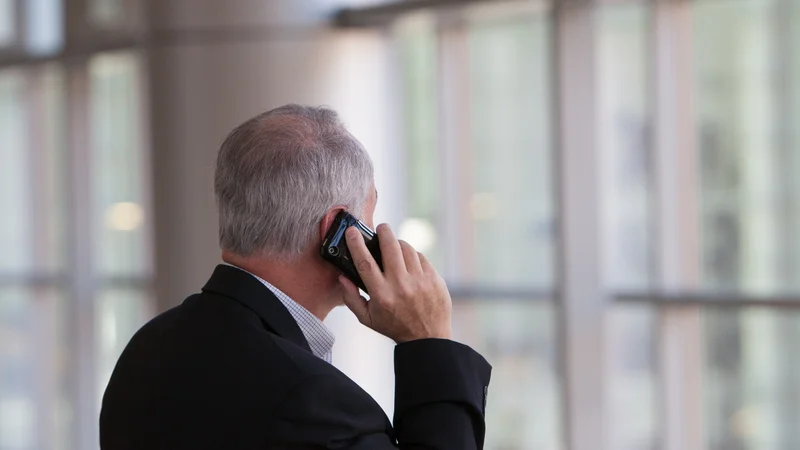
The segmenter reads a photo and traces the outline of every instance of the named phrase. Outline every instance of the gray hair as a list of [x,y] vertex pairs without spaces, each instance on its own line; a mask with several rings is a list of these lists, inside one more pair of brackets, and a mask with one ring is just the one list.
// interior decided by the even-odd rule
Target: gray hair
[[369,156],[359,141],[347,131],[335,111],[322,107],[313,107],[290,104],[259,115],[236,127],[227,137],[219,150],[215,176],[215,193],[219,214],[219,240],[222,248],[241,256],[259,255],[284,260],[292,259],[305,249],[318,234],[320,221],[331,208],[340,204],[357,217],[362,214],[373,179],[373,166]]

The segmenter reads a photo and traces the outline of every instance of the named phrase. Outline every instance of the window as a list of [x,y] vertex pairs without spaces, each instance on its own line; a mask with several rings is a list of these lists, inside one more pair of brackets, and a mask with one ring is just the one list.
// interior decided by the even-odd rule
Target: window
[[[597,47],[598,119],[602,168],[605,191],[603,197],[603,239],[606,251],[607,285],[615,290],[648,290],[654,286],[653,169],[652,126],[649,64],[650,50],[651,12],[645,4],[636,2],[603,5],[596,14]],[[649,305],[617,306],[608,313],[608,329],[609,366],[610,448],[622,450],[641,450],[657,448],[660,430],[657,385],[656,325],[658,317]]]
[[64,41],[64,20],[62,0],[0,0],[0,63],[7,57],[18,60],[27,56],[34,57],[47,57],[55,54],[63,49]]
[[54,66],[29,71],[7,70],[0,72],[0,141],[5,143],[0,150],[2,187],[0,197],[0,207],[7,217],[0,225],[0,244],[6,249],[0,259],[0,355],[4,363],[0,368],[0,449],[31,449],[45,447],[39,440],[43,434],[55,439],[64,437],[63,406],[69,402],[62,385],[70,350],[65,332],[66,321],[63,313],[68,292],[61,276],[65,266],[65,243],[63,229],[55,224],[64,224],[64,149],[60,144],[60,117],[53,114],[61,105],[62,81],[61,72]]
[[553,286],[554,227],[553,204],[553,188],[550,133],[551,128],[549,64],[549,21],[546,14],[520,18],[506,18],[490,22],[476,22],[471,24],[468,37],[470,86],[469,147],[460,153],[463,204],[463,281],[505,286],[522,286],[548,289]]
[[[792,355],[800,340],[800,248],[795,235],[800,226],[800,126],[800,2],[785,0],[689,0],[677,2],[610,1],[586,7],[594,28],[596,119],[602,195],[602,285],[611,301],[602,304],[605,335],[607,436],[609,449],[642,450],[666,446],[718,449],[780,449],[797,447],[800,360]],[[408,168],[408,215],[432,224],[437,238],[432,248],[454,294],[454,325],[459,337],[484,353],[496,367],[489,400],[487,449],[550,448],[561,446],[561,429],[568,428],[583,412],[560,413],[564,386],[555,368],[561,355],[559,312],[558,221],[555,157],[560,145],[553,126],[552,91],[569,76],[552,71],[552,48],[562,48],[555,25],[567,15],[573,28],[576,15],[537,6],[494,5],[430,12],[425,20],[404,22],[397,34],[403,46]]]
[[437,43],[432,23],[427,15],[407,19],[400,25],[398,37],[403,61],[403,85],[406,90],[406,98],[404,119],[407,155],[408,187],[406,209],[406,218],[399,230],[402,237],[424,253],[435,266],[444,269],[441,249],[443,236],[440,232],[446,219],[441,208],[441,186],[444,181],[441,170],[443,163],[437,150],[439,138],[437,116],[436,86],[437,64]]
[[24,38],[24,49],[30,56],[50,56],[62,51],[65,43],[64,30],[64,0],[28,0],[22,3],[24,6],[26,34]]
[[[797,176],[800,166],[800,142],[797,127],[800,116],[797,99],[800,87],[797,57],[800,51],[795,23],[800,7],[794,2],[748,0],[735,2],[700,0],[692,5],[694,36],[694,92],[696,100],[695,129],[701,179],[699,189],[702,284],[708,289],[762,296],[797,292],[800,285],[799,251],[795,238],[799,208]],[[705,353],[705,412],[709,449],[748,448],[779,449],[800,446],[795,428],[800,416],[796,383],[800,361],[793,351],[800,342],[800,312],[763,309],[709,310],[704,313]]]
[[[13,37],[14,58],[31,58],[20,67],[0,65],[0,209],[4,214],[0,227],[0,341],[0,450],[95,448],[100,398],[117,358],[134,331],[153,313],[150,288],[152,275],[149,190],[145,131],[142,105],[141,58],[138,52],[98,53],[63,64],[57,56],[64,42],[62,2],[56,0],[0,1],[0,47],[7,35]],[[41,56],[55,57],[53,63],[38,62]],[[23,29],[26,35],[18,39],[16,29]]]
[[149,182],[145,170],[145,155],[141,152],[142,142],[141,104],[139,81],[140,77],[138,59],[132,54],[106,54],[96,56],[90,63],[91,92],[92,154],[91,163],[93,170],[92,182],[94,186],[92,204],[93,214],[99,235],[94,242],[94,252],[99,273],[106,277],[147,276],[150,268],[145,221],[146,187]]
[[792,245],[798,207],[794,200],[799,191],[794,179],[798,168],[797,142],[791,134],[796,133],[797,113],[792,101],[799,87],[790,65],[799,49],[797,42],[791,39],[795,26],[780,17],[793,2],[762,1],[752,0],[733,2],[701,0],[693,6],[694,43],[694,90],[696,98],[696,134],[702,178],[701,195],[702,282],[710,288],[758,293],[771,293],[800,287],[800,267],[793,262],[800,256],[797,245]]
[[0,48],[13,44],[16,40],[16,25],[15,20],[16,10],[15,6],[16,6],[15,0],[0,0]]
[[97,400],[101,399],[108,380],[119,356],[135,332],[153,313],[149,281],[152,276],[152,260],[149,227],[149,216],[147,156],[143,150],[142,99],[140,60],[136,53],[98,54],[89,62],[90,97],[90,114],[92,151],[90,159],[92,188],[91,213],[95,235],[92,241],[93,261],[97,286],[95,292],[95,328],[97,347]]
[[[491,361],[495,369],[488,399],[493,413],[488,416],[487,448],[518,449],[551,449],[561,440],[559,383],[557,374],[555,312],[552,305],[554,277],[554,210],[550,131],[549,20],[546,11],[527,11],[524,15],[500,14],[488,20],[465,15],[451,25],[438,26],[430,16],[407,17],[397,28],[404,70],[407,171],[407,216],[400,235],[427,253],[445,276],[454,298],[454,331],[456,338],[473,346]],[[444,59],[441,52],[452,52],[453,58]],[[458,79],[441,77],[458,73]]]
[[648,60],[651,25],[649,18],[650,11],[643,3],[629,2],[605,5],[597,11],[597,28],[599,133],[604,165],[601,169],[607,183],[604,197],[604,239],[607,244],[607,261],[609,284],[618,290],[645,289],[651,287],[653,279],[653,171],[650,77]]
[[[553,187],[550,134],[549,21],[545,13],[519,17],[502,17],[495,20],[470,22],[467,34],[469,70],[469,145],[459,153],[459,178],[461,201],[461,271],[456,280],[468,285],[550,291],[553,285],[554,247]],[[465,331],[462,335],[465,342],[472,342],[494,365],[492,401],[494,414],[488,418],[487,444],[495,448],[542,449],[555,447],[560,439],[560,413],[559,382],[556,372],[554,311],[550,303],[554,298],[515,297],[504,295],[482,298],[476,295],[457,306],[458,314],[454,320]]]

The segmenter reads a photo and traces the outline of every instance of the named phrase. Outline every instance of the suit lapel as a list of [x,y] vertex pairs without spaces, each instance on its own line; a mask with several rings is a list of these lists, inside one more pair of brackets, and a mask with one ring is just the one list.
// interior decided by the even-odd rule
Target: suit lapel
[[264,324],[276,334],[311,352],[310,347],[297,323],[281,302],[271,291],[252,275],[238,268],[226,265],[218,265],[211,277],[202,290],[206,292],[212,293],[227,297],[239,302],[256,313],[261,319]]

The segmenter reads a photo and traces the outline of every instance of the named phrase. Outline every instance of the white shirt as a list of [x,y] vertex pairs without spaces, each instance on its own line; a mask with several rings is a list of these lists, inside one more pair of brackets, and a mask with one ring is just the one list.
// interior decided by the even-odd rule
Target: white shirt
[[297,323],[300,329],[308,343],[313,354],[329,363],[332,361],[332,350],[335,340],[335,336],[320,319],[313,314],[270,283],[254,274],[237,267],[238,268],[250,274],[258,280],[276,296],[286,308]]

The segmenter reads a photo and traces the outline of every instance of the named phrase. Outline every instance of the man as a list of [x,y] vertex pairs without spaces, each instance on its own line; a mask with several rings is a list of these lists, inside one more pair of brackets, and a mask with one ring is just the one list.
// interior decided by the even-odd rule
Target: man
[[[380,270],[357,231],[350,228],[345,238],[370,295],[369,302],[360,296],[357,288],[318,253],[322,240],[338,212],[345,209],[371,226],[377,197],[371,160],[359,142],[344,128],[333,110],[287,105],[252,118],[232,131],[219,150],[215,181],[223,264],[218,266],[200,294],[190,296],[181,305],[156,317],[136,333],[119,359],[104,396],[100,421],[100,440],[102,449],[372,449],[479,449],[483,447],[485,398],[491,367],[472,349],[451,341],[451,300],[445,285],[427,259],[403,241],[398,241],[386,224],[377,227],[384,269]],[[394,427],[371,396],[329,363],[334,337],[322,322],[329,312],[344,302],[361,323],[394,340],[396,382]]]

